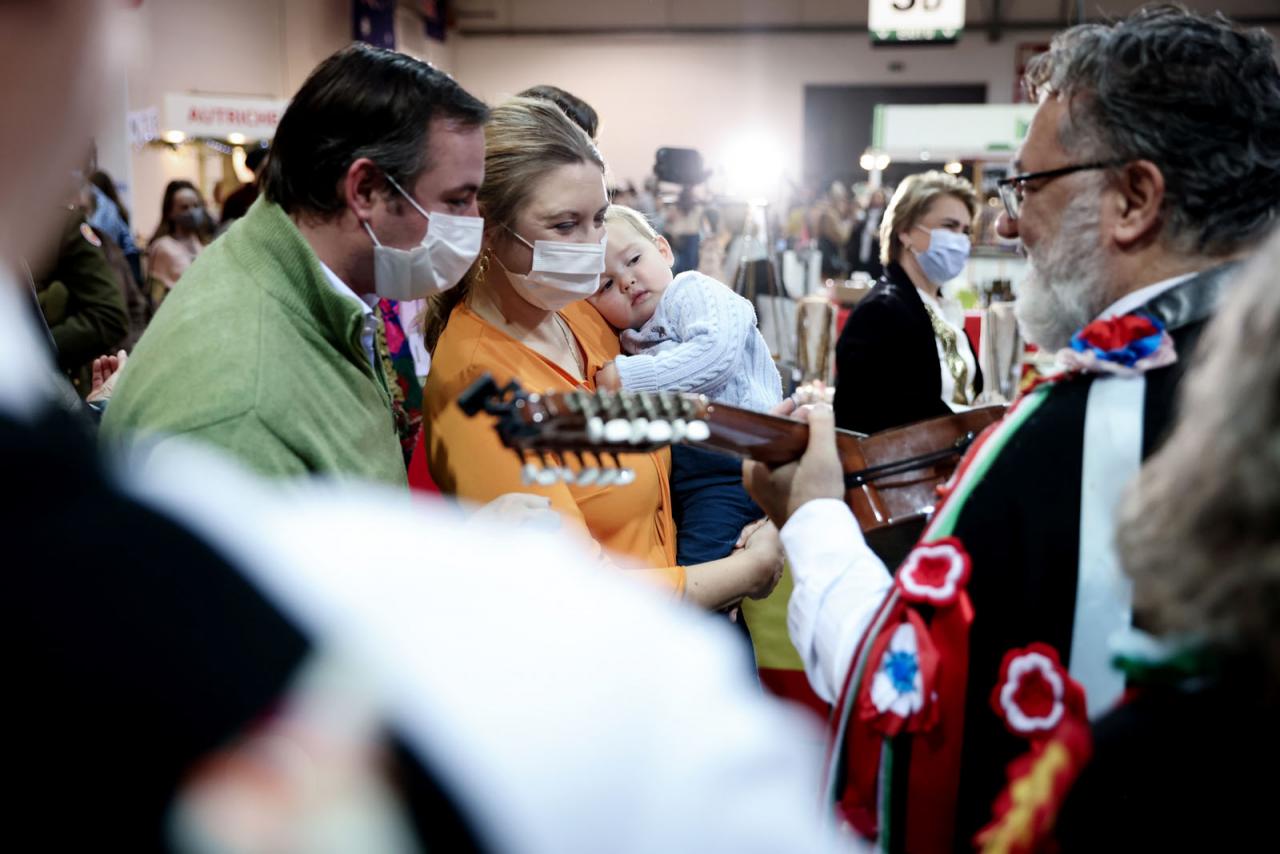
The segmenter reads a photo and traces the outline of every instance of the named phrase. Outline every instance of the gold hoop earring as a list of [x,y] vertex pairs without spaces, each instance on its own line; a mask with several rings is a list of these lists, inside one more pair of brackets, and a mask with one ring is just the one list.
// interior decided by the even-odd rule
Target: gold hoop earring
[[483,282],[489,268],[491,252],[487,247],[477,263],[475,274],[475,280],[478,282]]

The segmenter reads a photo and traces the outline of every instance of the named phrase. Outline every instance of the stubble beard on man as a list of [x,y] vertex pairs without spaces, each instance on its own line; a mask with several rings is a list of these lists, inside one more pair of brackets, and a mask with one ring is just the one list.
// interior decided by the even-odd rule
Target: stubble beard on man
[[1053,352],[1069,345],[1071,337],[1100,314],[1108,306],[1110,290],[1100,243],[1101,214],[1098,195],[1083,192],[1070,202],[1063,212],[1057,234],[1037,250],[1041,257],[1028,251],[1028,271],[1020,286],[1015,306],[1015,315],[1024,338],[1042,349]]

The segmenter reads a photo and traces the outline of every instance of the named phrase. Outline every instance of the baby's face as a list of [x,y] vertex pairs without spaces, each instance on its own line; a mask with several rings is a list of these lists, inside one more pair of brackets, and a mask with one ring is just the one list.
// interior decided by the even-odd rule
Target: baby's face
[[608,236],[605,259],[605,270],[601,275],[599,291],[588,300],[612,326],[618,329],[638,329],[653,316],[661,296],[672,280],[673,255],[666,240],[660,237],[654,243],[623,221],[606,222]]

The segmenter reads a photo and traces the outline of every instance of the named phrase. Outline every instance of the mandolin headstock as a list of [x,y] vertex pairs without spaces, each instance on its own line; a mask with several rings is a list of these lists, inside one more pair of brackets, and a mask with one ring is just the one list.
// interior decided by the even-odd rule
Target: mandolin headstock
[[[544,394],[526,392],[515,380],[500,388],[488,374],[473,383],[457,400],[461,409],[470,416],[484,412],[493,416],[501,441],[522,458],[524,482],[546,485],[561,481],[582,486],[631,483],[635,473],[619,465],[618,455],[649,452],[680,442],[698,443],[709,439],[711,432],[706,421],[707,401],[702,397],[665,392],[649,393],[578,391]],[[577,462],[577,466],[566,465],[566,457]]]

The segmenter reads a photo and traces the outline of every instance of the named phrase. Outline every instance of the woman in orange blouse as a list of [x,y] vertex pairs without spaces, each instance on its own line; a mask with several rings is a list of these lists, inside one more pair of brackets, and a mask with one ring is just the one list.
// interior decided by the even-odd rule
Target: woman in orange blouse
[[755,528],[743,548],[723,560],[687,567],[675,566],[675,534],[669,498],[669,453],[622,455],[621,463],[635,472],[636,480],[626,486],[524,485],[520,458],[502,445],[487,416],[466,417],[456,405],[457,396],[477,377],[488,372],[501,384],[515,378],[526,388],[539,391],[593,390],[596,371],[619,354],[618,337],[583,300],[594,293],[603,264],[604,212],[608,204],[601,157],[589,138],[552,103],[517,97],[495,108],[486,131],[486,177],[477,197],[486,223],[482,255],[460,286],[433,297],[426,316],[425,343],[433,351],[432,368],[424,390],[423,425],[431,476],[443,491],[479,504],[509,492],[534,492],[546,496],[570,526],[585,531],[598,548],[640,564],[681,595],[705,607],[720,608],[748,596],[766,596],[776,582],[782,562],[776,532],[770,527]]

